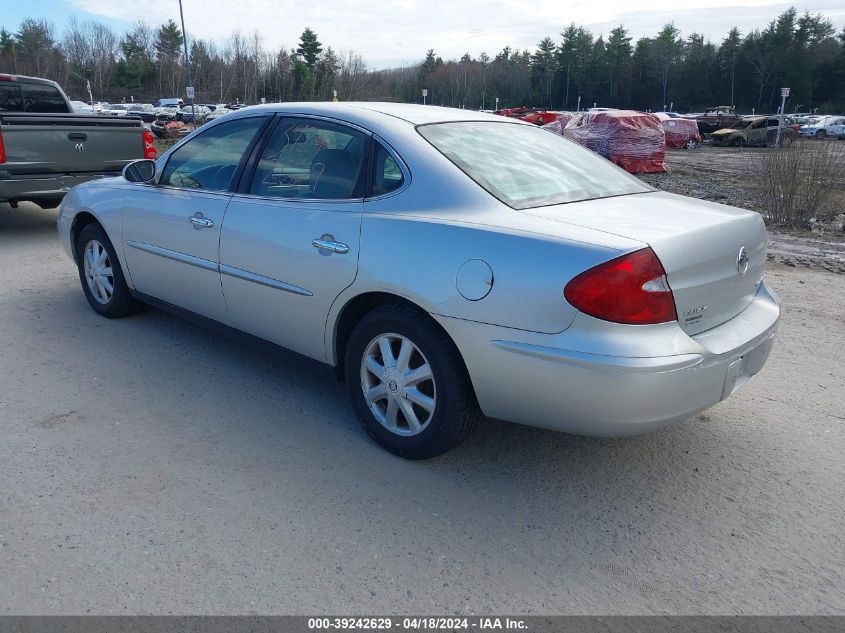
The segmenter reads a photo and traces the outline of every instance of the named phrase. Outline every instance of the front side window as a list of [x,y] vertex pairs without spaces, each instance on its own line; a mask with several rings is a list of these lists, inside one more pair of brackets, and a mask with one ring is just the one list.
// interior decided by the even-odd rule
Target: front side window
[[170,157],[158,184],[207,191],[224,191],[228,190],[244,153],[265,121],[265,117],[249,117],[226,122],[213,127],[179,147]]
[[349,199],[362,197],[360,178],[367,141],[366,134],[342,125],[317,120],[285,119],[276,127],[262,152],[250,188],[250,194],[286,198],[315,199]]
[[647,185],[637,178],[628,174],[597,154],[557,135],[537,127],[507,122],[473,121],[442,123],[418,126],[419,133],[474,181],[500,201],[516,209],[523,209],[635,193],[653,191]]
[[68,113],[69,109],[67,104],[58,89],[53,86],[44,84],[23,84],[22,88],[26,112],[41,113]]
[[391,192],[401,187],[404,182],[404,176],[396,160],[381,144],[377,144],[374,160],[372,174],[372,185],[371,189],[373,197],[383,195]]

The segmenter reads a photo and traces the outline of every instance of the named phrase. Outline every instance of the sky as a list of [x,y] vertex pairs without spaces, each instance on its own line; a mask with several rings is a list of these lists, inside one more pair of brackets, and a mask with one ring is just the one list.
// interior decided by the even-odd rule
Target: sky
[[[484,51],[492,56],[507,45],[517,49],[532,48],[547,35],[558,41],[560,31],[571,22],[587,26],[596,36],[624,23],[634,37],[655,34],[661,26],[672,20],[685,36],[694,31],[718,43],[734,24],[744,33],[763,26],[792,4],[801,11],[821,12],[828,16],[839,30],[845,26],[845,0],[818,0],[789,3],[758,0],[569,0],[400,0],[362,2],[283,0],[183,0],[187,30],[191,35],[224,43],[234,29],[247,36],[258,30],[267,48],[295,47],[304,26],[311,26],[325,45],[330,45],[337,51],[353,51],[362,54],[372,69],[416,63],[430,47],[445,59],[456,58],[467,52],[474,56]],[[70,17],[102,20],[121,32],[139,18],[156,25],[170,18],[179,21],[178,0],[140,0],[133,2],[111,0],[0,0],[0,25],[13,32],[24,17],[45,17],[53,21],[59,31]]]

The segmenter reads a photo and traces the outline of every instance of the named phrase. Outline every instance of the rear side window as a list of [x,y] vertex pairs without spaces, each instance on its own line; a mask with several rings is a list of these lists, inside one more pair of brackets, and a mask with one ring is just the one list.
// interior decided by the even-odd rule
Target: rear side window
[[60,92],[54,86],[42,84],[23,84],[22,88],[25,104],[25,111],[36,113],[69,113],[69,108]]
[[381,144],[377,144],[377,149],[375,153],[372,175],[372,185],[371,189],[373,197],[383,195],[391,192],[401,187],[404,182],[404,176],[395,159]]
[[23,110],[23,105],[20,87],[13,84],[0,82],[0,111],[15,112],[19,112]]
[[219,192],[229,189],[238,166],[246,150],[265,121],[265,117],[250,117],[230,121],[214,126],[190,140],[176,150],[169,158],[160,180],[158,184],[184,188]]
[[635,193],[653,191],[643,181],[625,172],[603,157],[570,141],[535,126],[507,122],[484,121],[454,122],[418,126],[419,133],[474,181],[502,202],[516,209],[523,209]]

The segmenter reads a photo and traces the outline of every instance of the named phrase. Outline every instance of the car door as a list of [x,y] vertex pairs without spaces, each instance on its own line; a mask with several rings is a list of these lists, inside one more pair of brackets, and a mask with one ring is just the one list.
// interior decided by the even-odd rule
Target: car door
[[239,118],[220,123],[188,140],[169,155],[156,184],[138,184],[131,186],[124,202],[122,224],[122,241],[129,275],[136,290],[169,303],[224,323],[229,322],[221,288],[218,261],[220,234],[223,217],[246,158],[261,129],[268,121],[268,115]]
[[353,282],[357,272],[360,227],[362,218],[365,162],[371,136],[364,130],[324,119],[304,117],[280,117],[262,147],[256,148],[249,175],[231,201],[222,228],[220,250],[220,268],[223,291],[233,326],[318,360],[325,361],[324,335],[328,311],[336,297]]

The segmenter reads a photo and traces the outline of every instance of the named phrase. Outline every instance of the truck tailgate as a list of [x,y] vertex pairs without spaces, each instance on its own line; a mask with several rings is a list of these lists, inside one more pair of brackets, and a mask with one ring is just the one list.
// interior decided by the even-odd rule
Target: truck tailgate
[[69,114],[49,114],[17,113],[13,114],[0,114],[0,130],[5,148],[6,162],[2,167],[10,176],[62,174],[119,172],[125,164],[143,157],[142,121],[135,119],[113,119],[104,117]]

